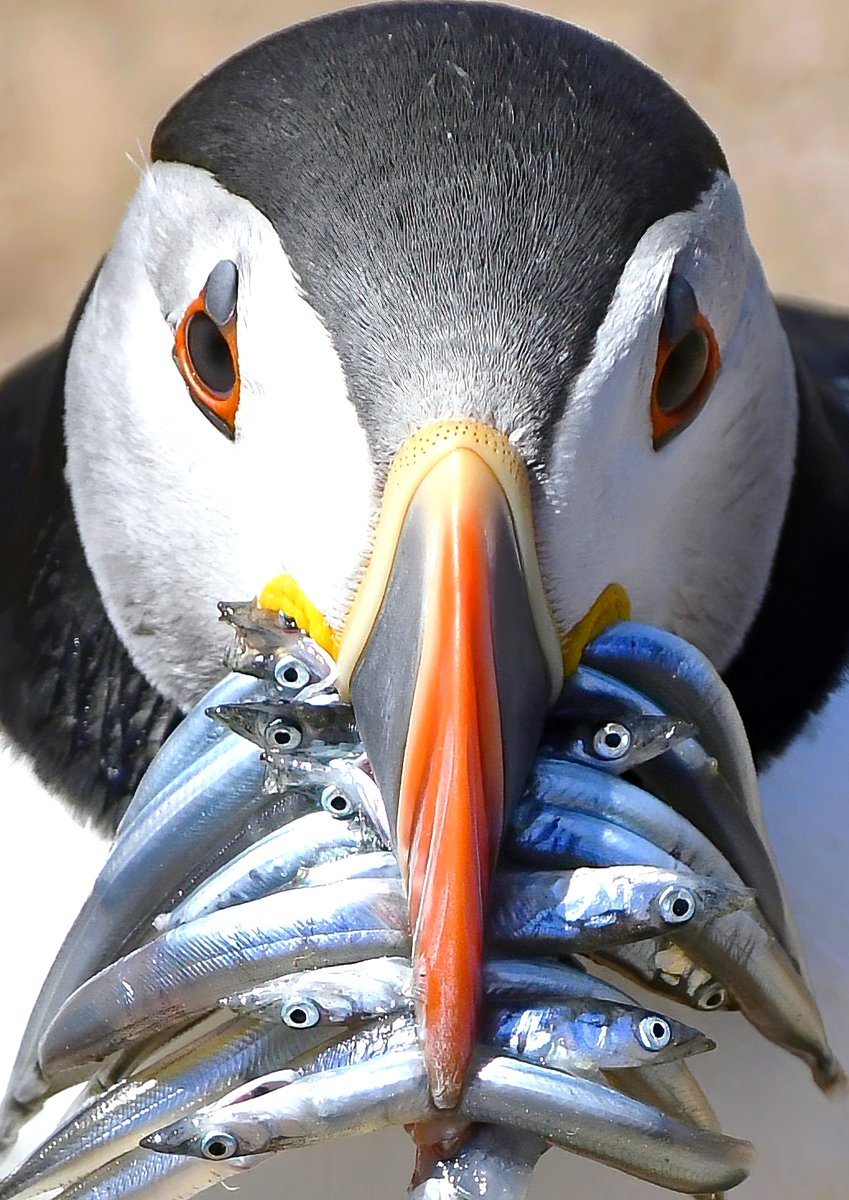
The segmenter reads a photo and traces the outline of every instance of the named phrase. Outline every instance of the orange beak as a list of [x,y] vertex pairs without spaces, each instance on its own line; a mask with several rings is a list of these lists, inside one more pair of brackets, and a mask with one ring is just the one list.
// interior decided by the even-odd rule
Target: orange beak
[[342,638],[339,659],[341,684],[350,694],[361,736],[385,801],[409,904],[420,1033],[434,1104],[448,1110],[459,1102],[475,1037],[487,907],[504,821],[522,788],[538,744],[547,709],[560,690],[564,668],[559,638],[545,601],[535,549],[528,483],[523,463],[506,438],[483,424],[457,421],[438,424],[417,433],[398,453],[387,482],[373,553]]

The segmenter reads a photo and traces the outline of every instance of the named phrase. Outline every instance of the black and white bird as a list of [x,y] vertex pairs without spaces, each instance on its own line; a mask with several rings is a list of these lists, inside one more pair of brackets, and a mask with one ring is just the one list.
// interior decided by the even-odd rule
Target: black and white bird
[[[613,45],[545,16],[482,4],[392,4],[336,14],[271,36],[214,70],[176,104],[154,133],[151,160],[115,241],[76,310],[65,342],[19,370],[0,391],[0,720],[5,734],[3,798],[12,809],[25,790],[33,803],[7,848],[18,874],[4,886],[9,922],[25,921],[28,898],[46,894],[54,911],[25,933],[55,951],[46,928],[69,923],[75,905],[27,829],[77,863],[82,892],[103,849],[63,817],[60,801],[100,831],[111,829],[164,735],[222,672],[216,600],[257,594],[270,579],[290,575],[333,630],[364,738],[396,817],[426,985],[435,944],[452,946],[451,967],[425,995],[428,1064],[436,1098],[454,1096],[471,1034],[452,1017],[454,996],[474,991],[482,914],[469,914],[452,881],[473,876],[484,894],[504,806],[520,784],[546,709],[562,678],[561,642],[578,647],[601,598],[628,596],[634,616],[696,643],[724,674],[741,710],[761,772],[768,820],[836,1053],[849,1060],[849,696],[841,689],[849,639],[849,321],[775,306],[747,234],[740,198],[715,136],[663,80]],[[849,1176],[849,1107],[814,1093],[802,1068],[730,1014],[712,1018],[719,1050],[698,1067],[725,1127],[756,1142],[759,1162],[740,1194],[758,1200],[836,1199]],[[543,1165],[537,1194],[599,1199],[613,1185],[602,1167],[563,1159]],[[11,1055],[37,980],[3,1005]],[[346,1144],[337,1165],[349,1195],[353,1162],[374,1152]],[[653,1196],[648,1185],[616,1179],[617,1196]],[[4,952],[5,989],[18,972]]]

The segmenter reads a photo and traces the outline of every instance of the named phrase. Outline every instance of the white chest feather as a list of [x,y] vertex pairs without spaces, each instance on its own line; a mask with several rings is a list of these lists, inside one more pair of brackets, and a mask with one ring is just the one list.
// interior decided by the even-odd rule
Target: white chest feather
[[[835,1051],[846,1065],[849,1058],[849,690],[845,687],[784,757],[765,774],[763,787],[768,824],[807,952],[810,970]],[[845,1195],[849,1168],[849,1098],[826,1099],[817,1092],[802,1065],[766,1042],[736,1013],[710,1017],[700,1014],[694,1022],[717,1039],[719,1049],[694,1065],[727,1131],[753,1140],[758,1152],[753,1177],[734,1194],[745,1200],[834,1200]],[[0,898],[4,915],[4,986],[0,993],[0,1027],[3,1031],[0,1073],[4,1078],[38,987],[106,852],[105,844],[80,828],[45,793],[27,766],[0,745],[0,776],[8,813],[0,860]],[[285,1178],[287,1188],[307,1200],[326,1200],[344,1193],[350,1200],[403,1192],[411,1160],[411,1145],[399,1130],[292,1153],[240,1179],[240,1194],[247,1200],[264,1196]],[[607,1168],[553,1151],[540,1163],[532,1194],[535,1200],[599,1200],[614,1195],[620,1200],[650,1200],[658,1189],[614,1175]],[[57,1120],[66,1101],[60,1097],[18,1144],[14,1156],[46,1134],[50,1120]]]

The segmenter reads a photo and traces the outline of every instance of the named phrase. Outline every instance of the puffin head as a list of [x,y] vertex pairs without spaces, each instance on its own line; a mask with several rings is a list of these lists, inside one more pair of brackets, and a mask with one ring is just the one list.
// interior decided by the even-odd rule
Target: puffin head
[[792,475],[796,422],[790,355],[747,232],[738,194],[715,137],[676,92],[621,50],[567,24],[498,4],[387,4],[332,15],[274,35],[230,59],[182,98],[159,125],[143,180],[82,313],[70,351],[66,387],[68,476],[85,551],[111,619],[140,670],[169,698],[188,706],[220,675],[223,632],[215,621],[218,598],[259,593],[268,580],[287,572],[335,631],[332,646],[389,814],[410,908],[424,1051],[436,1104],[456,1104],[472,1044],[486,904],[502,825],[535,753],[545,713],[594,629],[625,611],[694,642],[723,670],[738,650],[765,591]]

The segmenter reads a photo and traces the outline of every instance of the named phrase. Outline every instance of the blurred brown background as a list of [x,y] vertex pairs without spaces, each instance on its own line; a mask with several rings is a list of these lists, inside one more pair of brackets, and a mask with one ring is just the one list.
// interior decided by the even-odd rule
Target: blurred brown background
[[[328,0],[0,0],[0,370],[59,333],[89,272],[110,241],[136,177],[154,125],[167,106],[201,74],[237,48],[278,27],[333,6]],[[849,258],[849,5],[843,0],[703,0],[698,4],[676,0],[548,0],[548,10],[614,39],[665,75],[693,104],[720,136],[743,193],[752,232],[775,290],[849,306],[845,277]]]

